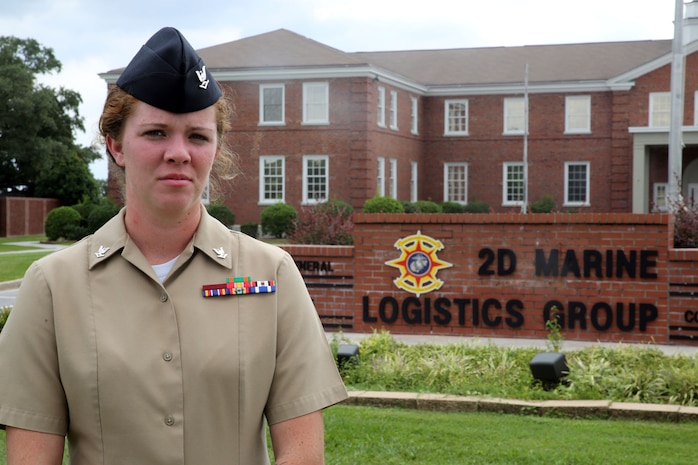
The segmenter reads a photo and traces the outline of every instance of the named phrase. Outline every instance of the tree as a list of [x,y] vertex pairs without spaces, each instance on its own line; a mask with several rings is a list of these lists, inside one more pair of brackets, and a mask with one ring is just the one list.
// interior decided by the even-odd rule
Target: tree
[[[79,114],[78,107],[82,100],[77,92],[64,88],[54,89],[36,83],[37,75],[61,71],[61,62],[55,58],[52,48],[43,47],[36,40],[2,36],[0,40],[0,194],[19,194],[27,196],[37,196],[39,191],[46,195],[58,186],[46,184],[46,179],[53,177],[50,183],[68,184],[76,177],[82,180],[75,186],[68,186],[75,190],[85,188],[79,197],[92,197],[95,180],[87,166],[100,155],[92,149],[76,145],[74,141],[74,131],[84,129],[83,120]],[[59,165],[65,170],[76,170],[69,177],[64,170],[62,177],[49,176],[49,171]]]

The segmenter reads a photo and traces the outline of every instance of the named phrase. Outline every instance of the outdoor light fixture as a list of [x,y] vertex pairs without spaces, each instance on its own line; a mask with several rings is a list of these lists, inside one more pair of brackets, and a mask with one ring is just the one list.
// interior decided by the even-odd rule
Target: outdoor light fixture
[[566,362],[566,358],[564,353],[556,352],[541,352],[534,356],[530,363],[531,372],[534,379],[547,383],[557,383],[570,372]]
[[341,366],[353,357],[358,357],[359,353],[359,346],[355,344],[338,344],[337,358],[338,364]]

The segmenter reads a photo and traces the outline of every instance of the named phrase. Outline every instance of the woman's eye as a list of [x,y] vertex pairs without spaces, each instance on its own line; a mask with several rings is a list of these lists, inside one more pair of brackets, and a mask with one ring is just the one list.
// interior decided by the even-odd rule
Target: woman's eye
[[201,141],[208,141],[209,139],[208,137],[202,134],[196,134],[196,133],[189,136],[192,138]]
[[150,130],[145,133],[146,135],[154,137],[161,137],[165,135],[164,131],[159,129],[153,129],[155,130]]

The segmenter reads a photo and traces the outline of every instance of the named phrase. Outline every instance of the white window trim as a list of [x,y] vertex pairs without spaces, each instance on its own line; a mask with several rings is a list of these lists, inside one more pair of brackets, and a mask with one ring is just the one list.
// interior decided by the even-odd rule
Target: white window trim
[[[303,125],[325,125],[329,124],[329,82],[307,82],[303,84]],[[324,115],[320,118],[310,120],[307,112],[308,103],[307,99],[309,88],[321,88],[324,92]]]
[[[302,192],[302,205],[309,205],[321,203],[328,201],[330,195],[329,186],[330,175],[329,170],[329,156],[325,155],[303,155]],[[325,189],[326,197],[321,199],[308,199],[308,162],[312,160],[323,160],[325,167]]]
[[[444,134],[448,136],[467,136],[469,133],[469,106],[468,99],[447,99],[444,104]],[[451,104],[465,104],[465,129],[461,131],[451,131],[449,128],[450,124],[449,108]]]
[[390,189],[390,196],[394,199],[398,199],[397,188],[398,175],[397,170],[397,159],[393,158],[389,159],[390,167],[390,177],[389,181]]
[[694,118],[693,123],[694,127],[698,127],[698,92],[697,90],[694,94]]
[[[662,183],[654,183],[653,190],[653,211],[660,212],[668,212],[667,198],[668,188],[668,183],[664,182]],[[664,196],[664,205],[658,205],[658,199],[660,194],[660,190],[664,191],[663,198]]]
[[[575,162],[569,161],[564,163],[564,206],[590,206],[590,162]],[[585,201],[580,202],[576,201],[573,202],[569,200],[569,167],[572,165],[586,165],[586,197]]]
[[418,116],[419,116],[418,111],[418,101],[417,97],[411,96],[411,133],[415,135],[419,135],[418,126],[418,121],[419,123]]
[[[281,202],[285,202],[285,176],[286,178],[285,156],[279,155],[267,155],[263,156],[260,156],[259,163],[259,205],[269,205]],[[282,185],[281,194],[281,199],[264,199],[265,189],[265,181],[264,168],[266,162],[273,162],[281,160],[281,181]]]
[[503,162],[502,195],[502,206],[520,206],[523,204],[523,200],[519,201],[512,201],[508,199],[508,189],[509,185],[508,172],[508,168],[517,166],[523,169],[524,163],[522,162]]
[[385,88],[379,85],[378,90],[377,117],[377,124],[379,127],[386,128],[386,121],[385,114],[386,110],[385,101]]
[[[566,96],[565,101],[565,134],[591,134],[591,96],[587,95],[581,96]],[[573,101],[586,102],[586,125],[582,128],[570,128],[570,115],[571,105],[569,104]]]
[[397,91],[390,91],[390,129],[394,130],[398,130],[398,96]]
[[[654,116],[655,112],[654,108],[656,104],[655,98],[661,98],[659,97],[669,98],[669,104],[671,103],[670,100],[671,95],[670,92],[651,92],[649,95],[649,100],[648,123],[648,127],[657,128],[666,128],[670,125],[655,125],[654,120]],[[670,114],[669,119],[670,121]]]
[[377,195],[381,197],[385,196],[385,157],[377,157]]
[[[444,189],[444,196],[443,194],[444,201],[450,201],[462,204],[463,205],[467,205],[468,193],[469,182],[468,181],[469,171],[467,162],[453,162],[449,163],[444,163],[443,185]],[[448,183],[449,181],[448,176],[449,172],[449,168],[459,166],[465,167],[465,189],[464,196],[465,200],[455,200],[450,198],[449,195]]]
[[[285,125],[285,84],[260,84],[259,89],[259,126],[272,126]],[[281,90],[281,121],[264,121],[264,90],[269,89],[278,89],[279,87]]]
[[513,97],[511,98],[505,98],[503,107],[503,135],[524,135],[525,131],[525,106],[522,110],[523,112],[521,116],[522,118],[522,128],[520,129],[513,130],[508,127],[509,120],[508,116],[510,111],[509,105],[513,103],[517,103],[521,102],[525,105],[525,97]]
[[410,202],[416,202],[418,199],[418,162],[412,160],[411,165],[411,169],[410,192]]

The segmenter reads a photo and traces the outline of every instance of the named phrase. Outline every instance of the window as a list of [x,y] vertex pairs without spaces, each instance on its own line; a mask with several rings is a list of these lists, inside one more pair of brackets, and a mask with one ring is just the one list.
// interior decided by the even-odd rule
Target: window
[[667,198],[668,183],[655,183],[653,191],[653,211],[665,212],[668,211]]
[[398,177],[397,168],[397,159],[390,159],[390,197],[397,199],[397,175]]
[[694,121],[693,125],[697,127],[698,127],[698,91],[696,91],[694,95]]
[[590,133],[591,131],[590,119],[591,109],[591,96],[568,96],[566,99],[565,133],[573,134],[586,133]]
[[377,119],[377,125],[381,127],[385,127],[385,87],[378,87],[378,96]]
[[503,206],[519,206],[523,204],[525,191],[524,164],[520,162],[508,162],[503,164]]
[[398,100],[396,91],[391,91],[390,96],[390,128],[394,130],[398,130],[397,113],[397,106]]
[[564,202],[566,206],[589,206],[589,162],[565,162],[565,200]]
[[385,196],[385,157],[377,157],[377,195],[383,197],[381,196]]
[[650,93],[649,98],[650,98],[649,107],[649,127],[670,127],[671,111],[671,107],[670,92],[658,92],[656,93]]
[[524,98],[504,98],[504,123],[503,134],[511,134],[520,135],[524,134],[525,128],[525,102]]
[[328,168],[329,160],[328,156],[322,155],[308,155],[303,157],[303,204],[324,202],[328,199],[329,189],[329,170]]
[[259,204],[272,204],[285,201],[285,157],[281,156],[261,156],[259,164]]
[[283,124],[285,120],[284,93],[284,84],[266,84],[260,86],[260,96],[259,119],[259,124]]
[[329,124],[329,84],[324,82],[303,83],[303,124]]
[[411,97],[411,133],[417,135],[418,133],[418,99],[415,97]]
[[468,100],[446,100],[445,105],[445,135],[468,135]]
[[445,163],[444,168],[444,201],[448,201],[457,202],[463,204],[467,204],[467,171],[468,166],[467,163]]
[[413,161],[411,164],[411,168],[410,191],[410,202],[416,202],[418,199],[418,162]]

